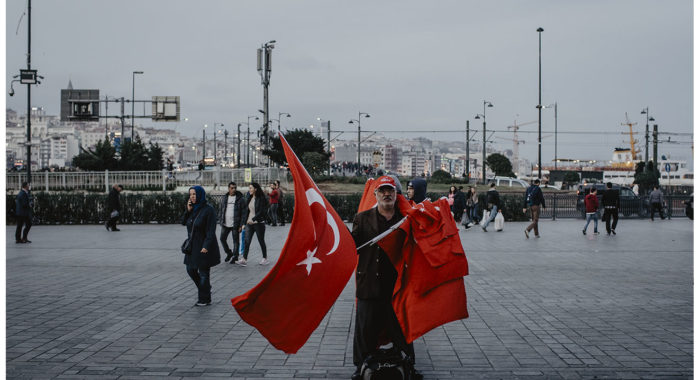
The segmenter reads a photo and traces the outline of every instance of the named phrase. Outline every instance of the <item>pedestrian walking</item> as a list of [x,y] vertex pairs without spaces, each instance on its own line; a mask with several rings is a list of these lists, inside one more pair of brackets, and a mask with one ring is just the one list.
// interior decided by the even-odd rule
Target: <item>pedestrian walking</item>
[[216,212],[212,206],[207,203],[205,190],[200,186],[194,186],[189,189],[189,197],[183,217],[182,224],[187,226],[190,249],[188,254],[185,254],[183,262],[186,266],[186,271],[198,289],[198,299],[194,306],[207,306],[211,304],[211,283],[210,274],[211,268],[220,263],[220,253],[218,243],[216,239],[216,229],[217,219]]
[[457,191],[456,185],[455,187],[454,185],[450,187],[447,197],[448,204],[450,205],[450,210],[455,216],[454,204],[454,200],[455,194]]
[[117,227],[117,221],[119,220],[121,209],[120,198],[120,194],[124,187],[120,184],[114,184],[110,190],[107,200],[107,210],[109,213],[108,219],[105,226],[108,231],[121,231]]
[[586,235],[588,226],[591,220],[595,221],[594,222],[594,234],[597,235],[599,234],[598,229],[598,213],[599,203],[597,195],[597,191],[596,187],[592,187],[589,194],[585,195],[584,201],[586,212],[586,223],[582,231],[584,236]]
[[649,197],[650,205],[651,221],[654,221],[654,215],[657,210],[662,220],[666,219],[665,218],[663,210],[663,194],[658,185],[654,185],[654,190],[650,193]]
[[265,219],[268,207],[268,201],[261,187],[258,183],[253,182],[249,187],[249,194],[246,207],[245,206],[241,221],[246,221],[245,230],[244,252],[242,258],[235,262],[237,264],[241,266],[246,266],[250,245],[252,241],[253,235],[257,234],[257,239],[261,247],[263,259],[258,264],[263,265],[268,265],[266,246],[264,239],[265,231]]
[[278,222],[278,215],[279,197],[279,193],[276,188],[276,184],[272,183],[270,186],[269,200],[270,206],[269,213],[271,221],[271,226],[277,226]]
[[538,223],[541,210],[545,210],[545,201],[540,185],[540,179],[535,179],[534,183],[526,190],[525,199],[525,207],[522,209],[524,214],[529,209],[531,214],[532,222],[525,230],[525,235],[529,240],[529,232],[534,229],[536,239],[540,237],[538,227]]
[[16,197],[15,204],[15,215],[17,220],[16,233],[15,231],[16,244],[31,243],[28,239],[28,233],[32,226],[33,210],[33,197],[30,190],[31,185],[27,182],[23,182],[21,188]]
[[[353,343],[353,359],[356,369],[351,379],[362,379],[361,369],[362,364],[375,350],[379,345],[381,335],[387,337],[396,349],[403,351],[407,356],[407,361],[411,364],[415,364],[415,355],[413,345],[407,343],[392,305],[392,299],[397,273],[387,255],[378,244],[370,244],[358,250],[358,260],[356,276],[356,287],[357,309],[355,315],[355,327]],[[356,215],[353,222],[352,233],[356,246],[360,246],[388,229],[403,218],[396,204],[396,184],[391,177],[384,176],[377,179],[378,187],[374,190],[377,206]],[[410,181],[408,193],[415,188],[417,184]],[[416,372],[413,377],[406,378],[423,378]]]
[[[242,230],[242,226],[241,219],[246,205],[244,197],[241,192],[237,190],[237,186],[235,182],[228,183],[228,191],[224,196],[220,205],[219,214],[221,217],[221,224],[220,241],[227,256],[224,261],[232,264],[238,261],[240,241],[239,237]],[[230,248],[227,242],[229,234],[232,234],[233,249]]]
[[606,224],[607,235],[616,235],[615,231],[618,221],[619,216],[618,214],[620,206],[620,197],[618,189],[612,189],[612,183],[608,182],[606,185],[606,189],[602,197],[602,204],[604,211],[602,219]]
[[456,223],[460,224],[464,215],[466,211],[466,195],[462,191],[463,187],[459,186],[455,191],[454,196],[453,211],[453,215]]
[[489,218],[482,224],[482,230],[487,233],[487,228],[490,223],[496,218],[497,214],[501,211],[501,207],[500,198],[499,194],[495,188],[497,183],[492,182],[488,191],[487,192],[487,210],[490,210]]
[[284,198],[284,192],[281,186],[281,184],[279,180],[275,180],[276,188],[279,193],[278,210],[278,221],[280,226],[285,226],[284,204],[283,200]]
[[479,223],[481,218],[480,209],[481,209],[479,201],[479,196],[476,185],[472,189],[472,202],[473,204],[471,217],[472,221],[472,225]]

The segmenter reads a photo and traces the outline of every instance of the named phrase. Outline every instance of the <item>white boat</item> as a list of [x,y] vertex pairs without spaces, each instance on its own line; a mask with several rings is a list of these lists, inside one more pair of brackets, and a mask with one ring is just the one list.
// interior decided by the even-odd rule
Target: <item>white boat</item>
[[[610,182],[621,185],[631,186],[634,181],[635,170],[638,160],[633,160],[631,150],[623,148],[615,148],[610,165],[605,167],[603,173],[603,182]],[[664,154],[658,162],[658,169],[661,175],[659,179],[661,186],[693,186],[693,172],[689,171],[688,166],[686,161],[667,158]],[[667,163],[669,171],[665,172]]]

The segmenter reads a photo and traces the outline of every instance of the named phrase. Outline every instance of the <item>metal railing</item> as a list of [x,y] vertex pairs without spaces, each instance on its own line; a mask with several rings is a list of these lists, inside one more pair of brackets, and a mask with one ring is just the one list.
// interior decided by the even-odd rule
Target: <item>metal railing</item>
[[[128,190],[160,190],[164,191],[178,187],[196,185],[225,187],[231,181],[243,186],[253,181],[264,185],[279,180],[284,187],[288,187],[287,170],[278,168],[264,168],[232,169],[214,168],[213,170],[167,171],[114,171],[92,172],[47,172],[32,173],[32,188],[36,191],[63,191],[67,190],[108,191],[113,184],[121,184]],[[18,191],[27,177],[25,172],[17,172],[15,173],[6,173],[6,191]]]

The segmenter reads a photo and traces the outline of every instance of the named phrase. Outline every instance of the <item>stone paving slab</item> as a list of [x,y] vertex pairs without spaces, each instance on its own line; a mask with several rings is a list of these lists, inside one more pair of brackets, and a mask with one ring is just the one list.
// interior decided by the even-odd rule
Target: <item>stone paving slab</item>
[[[202,379],[347,379],[353,371],[352,354],[354,280],[348,284],[325,319],[297,355],[287,355],[273,348],[255,329],[242,322],[229,301],[258,283],[271,267],[252,264],[244,268],[224,263],[212,269],[213,305],[207,308],[195,308],[196,290],[184,269],[178,247],[187,235],[182,225],[124,225],[121,232],[106,232],[103,226],[34,226],[30,233],[32,244],[16,245],[12,239],[6,241],[6,377],[12,379],[157,379],[161,378]],[[582,220],[542,221],[540,239],[524,239],[524,223],[507,223],[505,231],[485,233],[477,228],[460,232],[471,268],[466,280],[470,318],[438,327],[415,342],[417,366],[429,379],[650,378],[691,378],[693,374],[693,223],[680,217],[671,221],[621,220],[617,236],[581,235]],[[267,228],[266,239],[271,260],[278,258],[290,225]],[[256,263],[261,255],[256,241],[251,247],[250,262]],[[13,236],[15,226],[7,226],[6,236]]]

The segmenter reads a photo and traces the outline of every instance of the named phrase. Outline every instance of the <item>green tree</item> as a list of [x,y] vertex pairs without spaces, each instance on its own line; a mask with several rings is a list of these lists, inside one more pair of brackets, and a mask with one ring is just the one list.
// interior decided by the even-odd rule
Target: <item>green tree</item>
[[314,152],[306,152],[301,156],[301,161],[304,166],[309,174],[313,176],[319,175],[324,173],[328,168],[328,158],[326,154]]
[[569,185],[576,184],[580,182],[580,178],[579,174],[573,171],[568,171],[564,173],[563,180],[563,185]]
[[654,186],[659,184],[660,173],[657,168],[654,167],[653,161],[649,161],[646,165],[645,163],[641,161],[636,164],[635,171],[635,181],[639,186],[640,194],[645,194],[651,190]]
[[131,171],[144,170],[148,162],[148,151],[138,136],[135,141],[126,141],[121,145],[118,169],[125,171]]
[[452,181],[452,176],[446,171],[440,169],[432,173],[431,180],[431,182],[440,183],[448,183]]
[[81,148],[81,152],[77,156],[73,157],[72,164],[75,167],[88,171],[96,171],[113,170],[117,168],[118,164],[116,157],[116,149],[110,144],[109,140],[105,138],[105,140],[99,141],[93,150]]
[[149,144],[149,148],[147,152],[148,161],[145,170],[161,170],[163,167],[163,149],[157,144]]
[[486,160],[486,163],[496,176],[515,177],[515,175],[512,170],[512,165],[509,159],[503,155],[498,153],[495,153],[488,156]]
[[[328,155],[325,151],[325,147],[323,139],[313,135],[313,133],[304,129],[296,129],[287,132],[284,136],[292,149],[300,159],[308,152],[318,153],[324,156],[326,161],[328,159]],[[281,165],[285,164],[287,162],[283,150],[280,138],[278,137],[271,138],[272,145],[272,149],[266,149],[262,152],[274,162]]]

